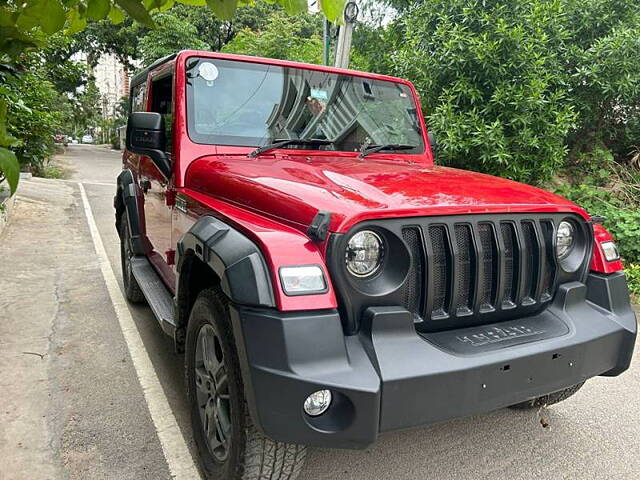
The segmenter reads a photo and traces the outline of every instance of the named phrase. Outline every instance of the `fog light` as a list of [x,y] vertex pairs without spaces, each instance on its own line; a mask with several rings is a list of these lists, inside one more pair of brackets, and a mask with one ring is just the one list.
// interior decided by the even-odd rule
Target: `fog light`
[[332,399],[332,395],[330,390],[320,390],[315,392],[308,396],[304,403],[303,409],[308,415],[313,416],[318,416],[324,413],[329,407],[331,403]]

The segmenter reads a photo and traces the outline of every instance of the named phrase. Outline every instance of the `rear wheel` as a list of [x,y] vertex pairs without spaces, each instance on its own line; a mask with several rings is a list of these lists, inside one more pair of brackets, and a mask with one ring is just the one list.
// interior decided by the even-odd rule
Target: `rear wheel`
[[276,480],[293,480],[298,477],[306,455],[305,446],[273,441],[259,432],[253,424],[247,409],[241,373],[228,313],[228,300],[218,289],[206,289],[200,293],[192,309],[187,329],[185,362],[187,387],[189,399],[193,432],[206,479],[251,480],[271,479]]
[[120,218],[120,235],[121,257],[121,263],[123,279],[124,292],[127,299],[133,303],[140,303],[146,300],[138,283],[133,274],[131,260],[134,255],[131,245],[131,238],[128,221],[128,215],[125,211]]
[[510,406],[510,408],[517,409],[530,409],[553,405],[567,399],[576,393],[584,384],[584,382],[578,384],[568,388],[542,396],[520,403]]

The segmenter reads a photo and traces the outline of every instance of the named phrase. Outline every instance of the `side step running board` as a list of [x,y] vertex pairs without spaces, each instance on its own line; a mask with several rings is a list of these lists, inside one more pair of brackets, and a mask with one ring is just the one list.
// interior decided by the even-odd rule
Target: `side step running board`
[[175,332],[175,323],[174,316],[173,297],[160,278],[147,258],[142,256],[136,256],[131,259],[132,272],[140,287],[152,311],[160,323],[163,330],[168,334],[173,337]]

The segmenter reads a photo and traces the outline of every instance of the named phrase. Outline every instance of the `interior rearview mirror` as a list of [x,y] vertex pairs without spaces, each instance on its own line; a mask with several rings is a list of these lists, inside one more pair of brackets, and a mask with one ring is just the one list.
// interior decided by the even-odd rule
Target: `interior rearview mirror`
[[166,144],[164,119],[161,114],[154,112],[134,112],[129,116],[127,124],[126,141],[126,147],[130,152],[150,157],[162,173],[168,178],[171,176],[171,167],[170,162],[165,152]]

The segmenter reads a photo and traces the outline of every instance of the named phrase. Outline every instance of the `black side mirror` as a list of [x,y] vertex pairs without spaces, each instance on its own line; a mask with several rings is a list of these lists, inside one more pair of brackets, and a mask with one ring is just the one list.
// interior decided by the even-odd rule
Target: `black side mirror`
[[428,138],[431,148],[434,160],[434,162],[437,158],[437,140],[434,133],[430,131],[428,133]]
[[126,147],[130,152],[150,157],[162,173],[169,179],[171,175],[171,164],[165,152],[166,144],[164,119],[161,114],[154,112],[134,112],[129,116],[127,124],[126,141]]

